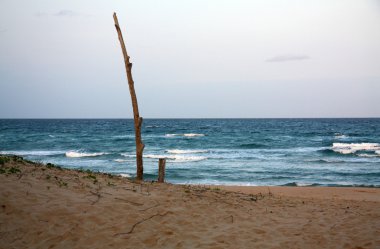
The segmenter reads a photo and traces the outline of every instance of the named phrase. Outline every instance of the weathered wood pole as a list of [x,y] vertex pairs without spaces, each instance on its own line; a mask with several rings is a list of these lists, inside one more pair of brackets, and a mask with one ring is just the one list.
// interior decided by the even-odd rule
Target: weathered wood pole
[[136,180],[143,180],[143,151],[145,146],[142,141],[141,136],[141,127],[143,120],[143,118],[139,116],[139,112],[137,99],[134,86],[134,81],[133,81],[131,69],[132,69],[132,63],[129,61],[130,57],[128,56],[126,48],[116,14],[114,12],[113,17],[115,23],[115,27],[117,32],[121,47],[124,58],[125,65],[128,82],[132,103],[133,110],[134,116],[135,138],[136,144],[136,163],[137,169]]
[[158,178],[158,182],[163,183],[165,178],[165,169],[166,159],[164,158],[160,158],[159,161],[159,167]]

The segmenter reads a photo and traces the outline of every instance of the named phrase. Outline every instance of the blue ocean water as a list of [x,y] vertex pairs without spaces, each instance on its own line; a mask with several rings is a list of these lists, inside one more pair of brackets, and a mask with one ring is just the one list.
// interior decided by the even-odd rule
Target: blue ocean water
[[[145,179],[157,179],[158,158],[163,157],[167,158],[167,181],[174,183],[247,185],[316,185],[339,186],[369,186],[380,187],[380,119],[146,119],[143,124],[142,137],[146,146],[144,152],[144,165]],[[133,120],[121,119],[57,120],[0,120],[0,153],[21,155],[28,159],[53,163],[69,168],[79,168],[135,176],[135,150]]]

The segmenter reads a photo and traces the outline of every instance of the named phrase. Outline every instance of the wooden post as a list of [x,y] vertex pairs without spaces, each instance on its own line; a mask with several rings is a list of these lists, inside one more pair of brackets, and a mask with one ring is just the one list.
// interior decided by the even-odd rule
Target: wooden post
[[115,12],[113,15],[115,26],[117,32],[121,47],[124,58],[125,65],[129,88],[130,93],[131,97],[134,116],[135,137],[136,145],[136,165],[137,167],[136,180],[143,180],[143,151],[145,146],[142,141],[141,136],[141,127],[143,120],[143,118],[139,116],[139,112],[137,99],[134,87],[134,83],[131,71],[132,67],[132,63],[129,62],[130,57],[128,56],[126,48],[116,14]]
[[165,178],[165,169],[166,159],[164,158],[160,158],[159,160],[159,164],[158,181],[159,183],[163,183]]

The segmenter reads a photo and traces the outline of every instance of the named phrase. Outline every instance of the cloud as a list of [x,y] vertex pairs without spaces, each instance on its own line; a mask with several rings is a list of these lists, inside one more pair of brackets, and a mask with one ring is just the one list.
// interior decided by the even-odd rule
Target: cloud
[[60,10],[60,11],[54,14],[54,16],[65,17],[67,16],[68,17],[78,16],[79,14],[73,11],[69,10]]
[[68,17],[85,16],[89,16],[91,15],[86,15],[76,12],[75,12],[71,10],[61,10],[55,13],[39,12],[35,13],[35,16],[40,18],[43,17],[53,16],[56,17]]
[[35,16],[38,17],[43,17],[48,16],[48,13],[44,12],[39,12],[35,13]]
[[281,55],[277,56],[267,59],[266,62],[279,62],[296,61],[304,60],[308,60],[311,58],[307,55]]

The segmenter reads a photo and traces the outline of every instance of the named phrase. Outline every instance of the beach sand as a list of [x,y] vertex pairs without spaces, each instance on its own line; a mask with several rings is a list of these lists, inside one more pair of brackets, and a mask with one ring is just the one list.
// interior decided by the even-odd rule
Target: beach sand
[[245,248],[380,248],[380,189],[370,188],[290,187],[192,186],[164,184],[146,182],[139,183],[120,177],[104,174],[62,169],[24,161],[17,157],[6,163],[3,156],[0,175],[0,248]]

